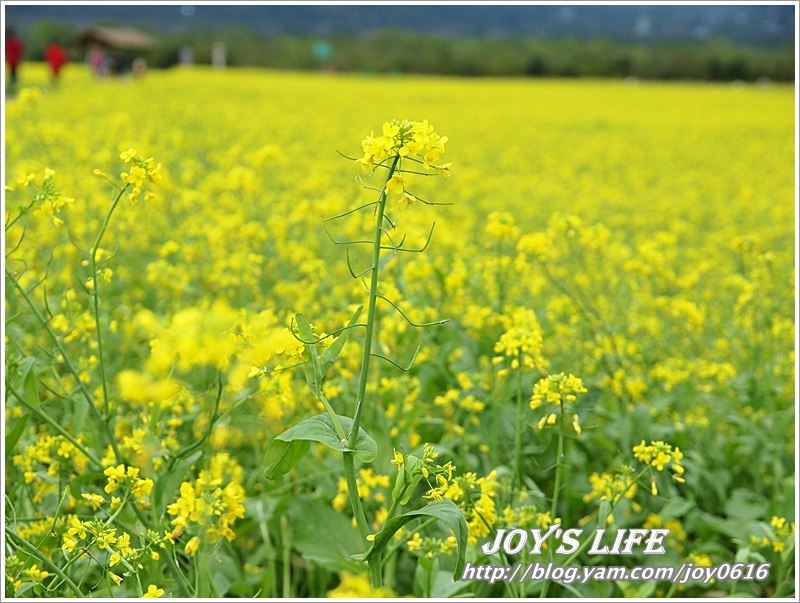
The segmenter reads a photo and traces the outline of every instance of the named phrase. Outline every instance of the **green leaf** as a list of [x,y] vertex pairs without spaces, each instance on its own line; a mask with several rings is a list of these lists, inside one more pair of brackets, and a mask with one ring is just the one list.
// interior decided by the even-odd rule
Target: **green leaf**
[[268,479],[276,479],[291,470],[307,452],[310,445],[308,441],[302,440],[298,440],[287,442],[280,439],[274,438],[268,445],[264,460],[265,474]]
[[30,414],[25,414],[18,420],[14,422],[14,426],[9,433],[6,434],[5,443],[5,452],[6,458],[10,458],[10,454],[23,433],[26,426],[30,418]]
[[210,573],[211,584],[219,597],[225,597],[229,592],[231,585],[243,578],[240,566],[222,547],[216,546],[208,556],[208,564],[206,566]]
[[672,499],[664,506],[659,514],[665,521],[670,519],[682,517],[683,516],[695,507],[694,501],[677,497]]
[[456,566],[453,573],[454,579],[458,579],[461,575],[464,567],[468,532],[467,525],[460,508],[450,500],[445,499],[439,502],[431,503],[422,508],[406,512],[387,521],[384,527],[376,536],[372,547],[364,557],[368,560],[381,555],[395,533],[408,522],[419,517],[427,516],[438,520],[455,535],[457,543],[457,557]]
[[732,492],[731,496],[726,502],[724,508],[727,516],[734,519],[743,519],[747,520],[758,519],[764,515],[764,511],[767,507],[767,501],[750,491],[740,488]]
[[355,325],[362,311],[362,306],[359,306],[348,323],[347,328],[340,333],[335,339],[333,343],[321,354],[320,361],[320,367],[321,377],[324,378],[330,368],[339,356],[344,345],[347,341],[352,330],[353,325]]
[[360,564],[354,561],[352,556],[363,549],[363,541],[349,519],[344,515],[335,511],[330,505],[320,500],[305,496],[293,497],[287,509],[287,514],[290,518],[293,531],[293,545],[301,554],[303,560],[316,563],[332,571],[344,571],[357,572],[363,570]]
[[[356,458],[364,462],[368,463],[374,460],[377,454],[377,445],[375,441],[364,429],[360,427],[355,447],[351,449],[338,437],[330,417],[324,413],[303,420],[276,437],[276,439],[285,442],[291,442],[299,440],[319,442],[335,450],[342,452],[354,452]],[[342,416],[338,416],[344,430],[348,434],[352,426],[352,419]]]
[[73,412],[71,417],[72,429],[76,432],[82,432],[84,429],[89,410],[89,403],[83,398],[74,397],[70,399],[73,404]]
[[162,516],[167,505],[168,501],[167,496],[174,496],[176,499],[182,481],[195,462],[199,460],[203,454],[202,450],[198,450],[178,462],[173,468],[158,479],[154,488],[153,497],[153,504],[159,516]]
[[701,512],[697,515],[700,525],[708,528],[715,532],[726,535],[733,540],[737,540],[741,538],[746,529],[749,530],[751,525],[755,525],[754,522],[749,522],[738,519],[726,519],[720,518],[708,513]]
[[303,314],[299,313],[294,316],[298,325],[298,329],[301,339],[308,341],[314,341],[315,339],[311,325],[308,321]]
[[443,571],[437,571],[433,577],[433,581],[430,593],[430,598],[452,598],[460,591],[464,589],[469,583],[464,581],[453,579],[449,572]]
[[417,457],[409,454],[404,460],[402,470],[398,470],[395,481],[392,493],[392,501],[397,500],[398,504],[403,505],[407,504],[413,494],[417,484],[421,481],[422,475],[419,468],[423,462]]
[[41,405],[39,394],[39,379],[35,369],[35,358],[25,358],[21,364],[23,379],[23,397],[26,403],[33,408],[39,409]]
[[[620,588],[625,598],[645,599],[651,597],[655,590],[657,585],[657,581],[648,581],[640,584],[621,581],[615,581],[616,585]],[[561,582],[562,586],[566,586],[567,585]]]

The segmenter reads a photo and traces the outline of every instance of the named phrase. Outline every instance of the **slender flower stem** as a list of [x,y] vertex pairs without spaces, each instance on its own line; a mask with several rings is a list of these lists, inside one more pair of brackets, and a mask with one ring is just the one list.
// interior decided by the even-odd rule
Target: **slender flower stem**
[[291,572],[291,537],[287,519],[281,516],[282,561],[283,568],[282,577],[282,594],[283,598],[292,598]]
[[89,408],[101,424],[107,440],[113,451],[117,462],[122,462],[123,458],[108,424],[93,401],[92,397],[71,361],[67,352],[60,340],[28,294],[12,273],[6,270],[6,277],[10,280],[27,304],[34,316],[43,327],[56,346],[68,370],[75,380],[82,395],[88,404]]
[[522,433],[524,418],[524,413],[522,389],[522,354],[518,354],[518,372],[516,410],[514,451],[513,467],[512,490],[512,500],[522,480],[521,471],[521,455]]
[[359,495],[355,471],[354,458],[354,453],[350,452],[343,452],[343,461],[347,485],[348,494],[361,537],[366,540],[369,533],[369,529],[363,505]]
[[122,187],[117,195],[114,199],[105,217],[91,250],[92,297],[96,331],[96,335],[98,346],[98,356],[103,398],[103,407],[106,420],[110,419],[109,406],[109,401],[103,351],[103,343],[100,320],[99,307],[98,277],[96,264],[97,260],[97,254],[113,213],[125,192],[129,189],[130,185],[127,184]]
[[[561,486],[564,449],[564,403],[562,399],[560,403],[560,415],[557,446],[556,471],[550,514],[552,522],[555,520],[557,511]],[[542,599],[546,597],[549,589],[549,582],[544,582],[543,589],[541,595]],[[553,548],[549,547],[548,557],[552,561],[553,553]]]
[[[618,499],[612,502],[606,516],[600,516],[600,509],[598,509],[598,514],[596,528],[598,528],[605,525],[607,517],[611,515],[615,509],[619,501],[623,499],[627,493],[627,491],[620,494]],[[589,546],[593,539],[587,538],[583,543],[567,560],[563,562],[562,567],[567,567],[581,555]],[[540,598],[546,598],[549,586],[549,582],[544,582],[543,589]],[[634,484],[638,483],[641,478],[646,472],[647,468],[644,468],[633,480]],[[673,587],[664,598],[669,598],[674,591]],[[678,584],[673,584],[674,588]]]
[[81,452],[97,468],[102,469],[103,465],[95,456],[55,420],[39,408],[31,405],[15,389],[10,383],[6,383],[9,392],[30,411],[34,413],[47,423]]
[[[372,257],[372,268],[366,326],[366,331],[364,339],[362,362],[352,427],[349,439],[349,443],[351,448],[356,444],[368,378],[373,334],[374,329],[380,265],[381,240],[386,198],[385,185],[381,191],[376,212],[376,218],[373,242]],[[394,159],[387,175],[386,182],[390,180],[396,169],[399,159],[399,154]]]
[[555,519],[557,511],[561,485],[564,450],[564,404],[562,399],[560,405],[561,411],[560,415],[557,448],[556,470],[554,488],[551,507],[551,518]]
[[[389,169],[385,183],[381,190],[375,213],[376,217],[372,249],[372,263],[368,307],[363,348],[362,361],[352,425],[348,440],[348,447],[354,450],[357,440],[369,373],[373,335],[376,318],[376,304],[378,292],[382,230],[386,200],[386,185],[393,175],[399,162],[399,155],[396,155]],[[343,459],[349,497],[359,530],[362,538],[366,539],[369,534],[369,527],[363,505],[358,492],[353,452],[344,452]],[[371,558],[369,562],[370,577],[373,586],[379,587],[382,583],[381,563],[379,559]]]
[[60,568],[48,558],[40,553],[38,549],[21,536],[6,528],[5,533],[7,538],[12,545],[23,550],[28,554],[34,557],[47,567],[53,571],[57,577],[61,579],[62,583],[66,583],[74,592],[80,598],[87,596],[81,590],[64,572],[61,568]]

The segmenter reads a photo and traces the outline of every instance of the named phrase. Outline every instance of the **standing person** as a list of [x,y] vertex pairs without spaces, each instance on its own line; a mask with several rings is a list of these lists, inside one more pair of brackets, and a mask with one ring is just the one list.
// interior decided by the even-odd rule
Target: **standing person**
[[17,77],[18,67],[23,55],[24,47],[22,40],[18,37],[13,29],[10,28],[6,30],[5,47],[5,59],[9,68],[10,78],[10,83],[11,87],[15,87],[17,83]]
[[55,85],[58,81],[59,75],[62,68],[67,63],[67,57],[65,49],[58,42],[52,42],[47,47],[45,53],[45,58],[51,69],[52,81]]
[[95,46],[90,50],[89,57],[89,63],[94,75],[100,77],[104,76],[105,55],[103,50],[99,47]]

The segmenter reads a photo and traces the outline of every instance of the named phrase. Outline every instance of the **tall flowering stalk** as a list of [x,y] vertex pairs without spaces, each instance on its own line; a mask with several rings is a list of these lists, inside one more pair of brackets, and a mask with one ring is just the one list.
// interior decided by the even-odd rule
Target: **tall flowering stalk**
[[[419,248],[404,246],[404,236],[397,244],[389,234],[396,224],[387,211],[388,201],[395,200],[406,206],[419,202],[428,205],[442,205],[424,199],[409,190],[411,174],[448,175],[450,164],[438,164],[448,138],[439,135],[427,121],[394,120],[383,124],[381,136],[370,134],[362,142],[363,155],[359,158],[343,156],[357,163],[371,175],[385,169],[380,188],[364,185],[368,189],[378,192],[377,200],[328,218],[326,222],[344,218],[367,208],[374,208],[375,221],[371,240],[339,240],[328,234],[334,244],[348,247],[361,244],[370,246],[370,266],[359,273],[355,273],[347,254],[347,262],[352,278],[360,279],[369,274],[366,322],[357,323],[362,309],[357,310],[349,324],[323,337],[317,337],[310,323],[300,314],[295,316],[295,336],[306,345],[311,369],[305,373],[309,385],[325,409],[325,414],[305,419],[274,439],[267,452],[267,475],[273,477],[287,471],[302,457],[311,440],[341,451],[349,499],[360,534],[367,546],[377,538],[371,535],[363,503],[359,495],[354,461],[372,462],[377,452],[377,444],[361,425],[372,358],[379,358],[404,371],[409,371],[417,354],[404,366],[395,360],[373,351],[378,298],[384,300],[412,326],[418,328],[445,324],[445,320],[423,323],[413,322],[395,302],[380,293],[380,273],[382,250],[394,254],[423,252],[429,246],[434,226],[429,229],[426,242]],[[337,414],[323,392],[322,383],[329,368],[334,363],[344,344],[347,332],[356,328],[364,328],[361,363],[352,418]],[[376,542],[365,555],[369,564],[372,583],[378,587],[382,582],[381,561],[382,549]],[[334,341],[322,352],[318,346],[331,337]],[[387,526],[398,506],[399,498],[386,521]]]

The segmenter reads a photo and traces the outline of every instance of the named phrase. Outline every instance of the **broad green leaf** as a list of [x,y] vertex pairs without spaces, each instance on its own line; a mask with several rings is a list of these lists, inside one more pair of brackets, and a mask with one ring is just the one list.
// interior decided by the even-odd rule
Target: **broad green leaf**
[[265,475],[269,479],[276,479],[291,470],[307,452],[309,448],[309,442],[305,440],[296,440],[288,442],[277,438],[273,438],[268,445],[264,460]]
[[[352,450],[338,436],[329,416],[325,413],[302,420],[275,438],[284,442],[291,442],[299,440],[319,442],[335,450],[342,452],[354,452],[357,459],[368,463],[375,459],[377,452],[377,445],[375,441],[364,429],[360,427],[355,446]],[[352,419],[342,416],[338,416],[345,433],[349,433],[352,423]]]
[[304,496],[292,498],[286,511],[290,518],[293,532],[292,545],[301,553],[303,560],[314,562],[332,571],[347,571],[354,572],[363,571],[361,565],[353,560],[352,556],[365,548],[363,541],[349,519],[341,513],[337,512],[327,503],[314,498]]
[[19,439],[22,435],[31,415],[29,414],[25,414],[14,422],[14,427],[6,434],[5,443],[5,452],[6,458],[10,458],[10,455]]
[[431,503],[422,508],[406,512],[387,521],[384,527],[376,536],[372,547],[363,558],[368,560],[376,556],[380,556],[395,533],[408,522],[419,517],[430,517],[439,521],[455,535],[457,543],[457,560],[453,575],[457,580],[461,575],[465,561],[468,531],[466,522],[458,505],[447,499],[438,502]]
[[359,306],[348,323],[347,329],[342,331],[335,339],[333,343],[320,355],[320,368],[321,376],[324,378],[330,368],[339,356],[344,345],[347,341],[353,329],[352,328],[356,323],[362,311],[362,307]]

